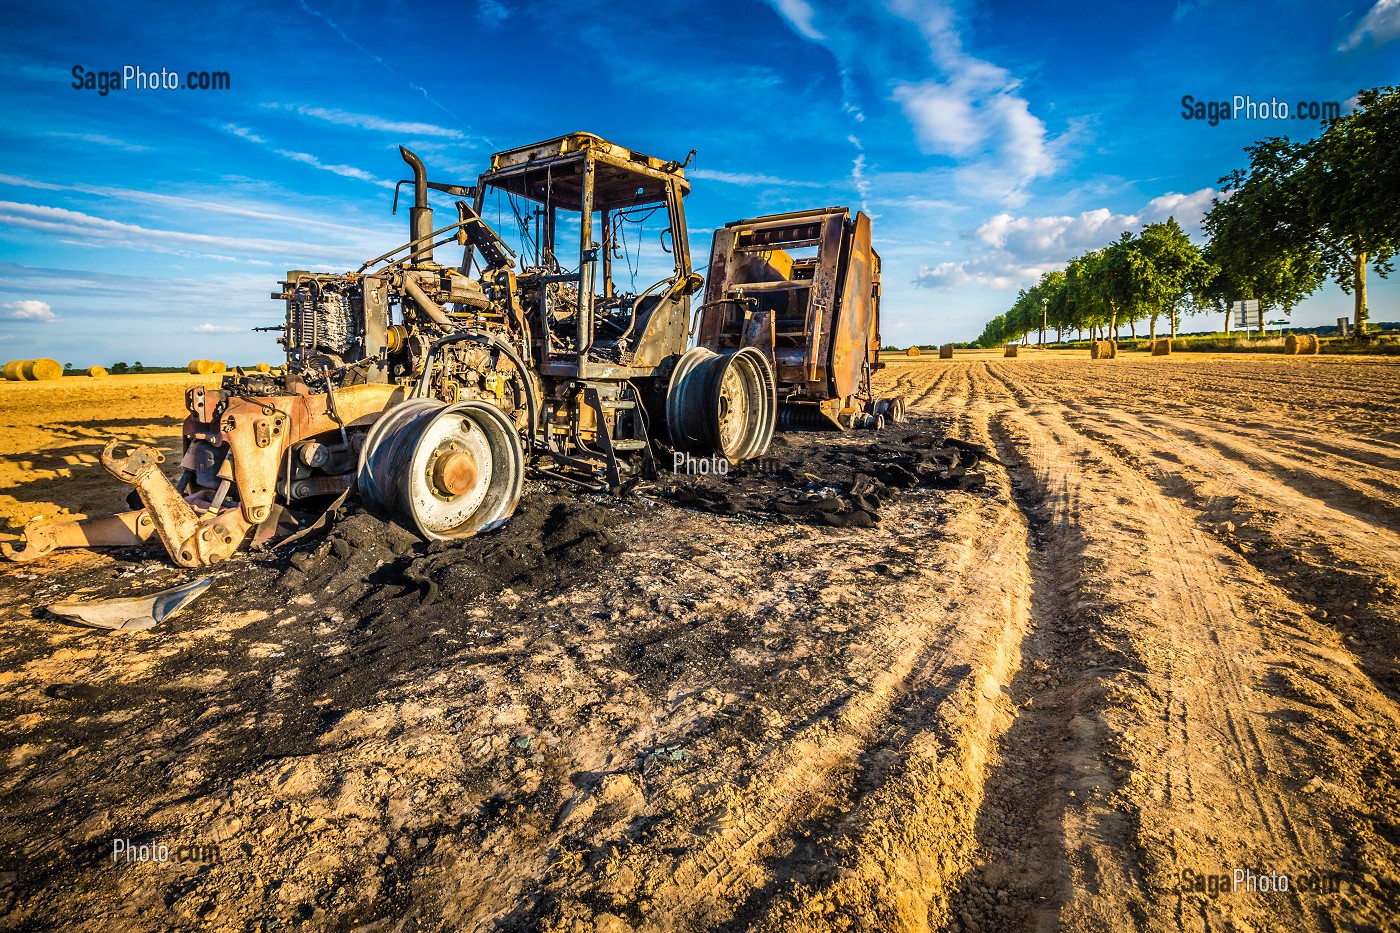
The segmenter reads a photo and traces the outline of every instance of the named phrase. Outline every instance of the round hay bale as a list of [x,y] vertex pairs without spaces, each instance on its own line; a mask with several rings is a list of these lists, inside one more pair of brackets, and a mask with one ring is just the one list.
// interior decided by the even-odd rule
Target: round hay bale
[[90,366],[86,371],[88,376],[95,378],[100,378],[108,376],[108,372],[104,367],[98,366]]
[[1171,338],[1160,338],[1153,342],[1152,348],[1151,352],[1152,356],[1166,356],[1172,353]]
[[15,381],[23,381],[22,368],[27,361],[25,360],[11,360],[3,364],[2,371],[4,380]]
[[207,375],[213,372],[213,362],[206,360],[192,360],[188,366],[188,371],[192,374]]
[[221,374],[227,372],[227,365],[222,361],[212,361],[212,372],[215,374]]
[[61,379],[64,371],[61,364],[55,360],[43,358],[25,362],[21,371],[26,380],[43,381]]
[[1089,347],[1090,359],[1094,359],[1094,360],[1102,358],[1102,341],[1096,340],[1091,340]]
[[1017,357],[1019,352],[1019,345],[1014,343],[1005,345],[1004,357],[1009,358]]
[[255,365],[255,370],[260,373],[270,373],[272,368],[267,362],[260,362]]
[[1290,334],[1285,338],[1284,347],[1284,352],[1288,355],[1297,355],[1306,343],[1306,335],[1298,335]]
[[921,354],[921,349],[917,346],[910,346],[906,352],[908,357],[919,357]]
[[939,347],[939,359],[953,359],[954,344],[946,344]]
[[1115,339],[1111,339],[1107,342],[1109,345],[1109,351],[1108,358],[1115,359],[1118,353],[1118,341]]
[[1315,355],[1320,353],[1320,336],[1315,334],[1306,335],[1309,344],[1300,352]]

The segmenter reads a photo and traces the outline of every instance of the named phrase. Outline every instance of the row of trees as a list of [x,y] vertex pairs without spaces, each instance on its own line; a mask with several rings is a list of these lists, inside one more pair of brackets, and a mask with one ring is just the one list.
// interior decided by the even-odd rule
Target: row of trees
[[1035,286],[1021,291],[1011,309],[989,321],[978,342],[993,347],[1054,328],[1058,342],[1066,331],[1117,336],[1125,322],[1135,338],[1139,321],[1149,321],[1149,335],[1155,338],[1159,319],[1165,318],[1174,337],[1182,314],[1225,310],[1236,299],[1258,299],[1263,310],[1288,312],[1330,278],[1354,298],[1354,330],[1364,335],[1367,323],[1366,278],[1368,266],[1384,277],[1390,273],[1400,239],[1400,145],[1400,94],[1394,86],[1359,92],[1357,110],[1327,124],[1319,137],[1299,142],[1272,136],[1246,149],[1250,164],[1221,179],[1222,190],[1205,216],[1206,247],[1196,247],[1173,218],[1123,234],[1111,244],[1076,257],[1063,269],[1046,272]]
[[[106,367],[110,373],[116,374],[137,373],[143,373],[145,369],[144,365],[138,360],[130,365],[123,361],[118,361]],[[71,362],[63,364],[65,372],[71,372],[75,370],[75,365]]]

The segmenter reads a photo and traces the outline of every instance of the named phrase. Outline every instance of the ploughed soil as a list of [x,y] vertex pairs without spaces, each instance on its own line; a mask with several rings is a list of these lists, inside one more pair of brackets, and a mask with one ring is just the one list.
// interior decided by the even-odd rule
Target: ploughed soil
[[[718,477],[669,474],[613,499],[532,481],[515,517],[498,533],[432,546],[352,504],[323,536],[217,565],[209,591],[147,632],[105,633],[70,625],[42,608],[60,601],[147,594],[202,576],[170,566],[157,549],[65,554],[0,572],[0,929],[667,930],[1395,930],[1400,910],[1400,430],[1400,365],[1376,359],[1180,356],[1096,361],[1023,355],[1019,360],[897,360],[881,373],[882,389],[909,399],[911,421],[876,432],[781,434],[765,459]],[[184,377],[0,386],[0,506],[12,527],[61,501],[88,512],[121,507],[126,491],[94,465],[106,434],[177,448]]]

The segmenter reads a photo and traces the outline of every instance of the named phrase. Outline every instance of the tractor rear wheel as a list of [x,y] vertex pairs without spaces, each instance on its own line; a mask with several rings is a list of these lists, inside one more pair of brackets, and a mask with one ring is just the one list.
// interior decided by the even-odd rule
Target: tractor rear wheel
[[371,429],[362,452],[356,480],[366,502],[430,541],[465,537],[500,526],[514,513],[521,495],[525,468],[524,452],[514,426],[498,407],[474,400],[450,405],[434,399],[413,399],[390,409]]

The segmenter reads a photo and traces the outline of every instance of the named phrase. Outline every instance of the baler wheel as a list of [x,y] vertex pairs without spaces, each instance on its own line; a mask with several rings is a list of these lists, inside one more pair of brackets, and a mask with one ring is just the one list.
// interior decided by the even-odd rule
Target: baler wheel
[[763,455],[771,441],[777,416],[776,383],[773,371],[766,358],[752,347],[721,355],[697,346],[682,356],[671,377],[666,406],[667,426],[674,446],[681,451],[716,454],[735,464]]

